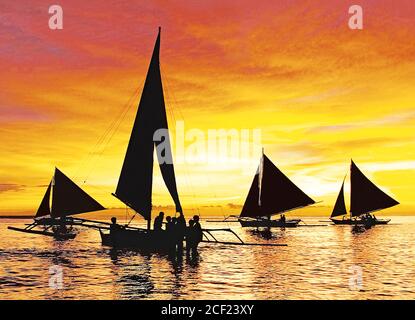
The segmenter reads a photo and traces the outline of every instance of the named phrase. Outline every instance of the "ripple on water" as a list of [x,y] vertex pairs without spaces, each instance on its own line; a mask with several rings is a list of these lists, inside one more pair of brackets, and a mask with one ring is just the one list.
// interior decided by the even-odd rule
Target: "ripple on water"
[[[277,230],[270,242],[287,243],[289,247],[233,247],[222,245],[201,245],[199,258],[179,261],[160,255],[143,255],[130,251],[115,251],[101,246],[98,232],[91,230],[81,233],[74,241],[58,242],[42,237],[13,232],[6,229],[6,224],[0,220],[0,298],[63,299],[257,299],[415,299],[415,267],[413,263],[415,236],[415,218],[393,217],[399,223],[373,228],[363,234],[352,234],[348,226],[334,226]],[[61,266],[63,271],[63,290],[49,288],[49,268],[55,265]],[[257,235],[235,226],[236,231],[248,242],[266,241]],[[353,270],[360,270],[362,278],[361,288],[350,288],[350,279],[356,276]],[[227,239],[226,233],[222,238]]]

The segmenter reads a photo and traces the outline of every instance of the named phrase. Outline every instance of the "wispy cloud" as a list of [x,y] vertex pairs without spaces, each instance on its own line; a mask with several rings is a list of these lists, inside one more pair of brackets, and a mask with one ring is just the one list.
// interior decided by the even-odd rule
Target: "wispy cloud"
[[24,189],[25,187],[24,185],[12,184],[0,184],[0,193],[8,192],[9,191],[19,191]]
[[338,132],[351,130],[361,128],[381,127],[390,125],[403,124],[410,122],[415,120],[415,110],[409,110],[409,111],[394,113],[387,115],[382,116],[378,118],[373,119],[369,119],[362,121],[358,121],[346,123],[341,123],[333,125],[329,125],[314,127],[309,129],[308,132],[312,133],[327,132]]
[[374,172],[390,171],[411,170],[415,170],[415,161],[397,161],[393,162],[372,162],[364,163],[363,166],[368,170]]
[[32,108],[17,106],[5,106],[0,105],[0,122],[15,122],[19,121],[26,122],[40,122],[47,121],[51,118],[47,114],[32,109]]
[[[414,204],[411,172],[415,159],[413,127],[414,123],[415,47],[411,41],[415,35],[415,4],[409,0],[395,5],[392,11],[387,1],[360,1],[369,14],[365,15],[365,30],[357,33],[347,28],[348,2],[327,0],[317,3],[307,0],[285,1],[194,1],[180,0],[172,2],[161,1],[97,0],[60,0],[64,13],[64,29],[54,32],[47,28],[49,0],[2,0],[0,6],[0,68],[6,76],[0,78],[0,137],[1,143],[0,174],[3,180],[1,208],[33,207],[44,191],[39,188],[26,188],[17,194],[12,192],[24,184],[31,186],[48,183],[55,164],[70,175],[76,173],[77,182],[86,180],[104,186],[102,190],[90,189],[104,203],[115,207],[120,205],[111,195],[118,177],[139,98],[133,100],[118,129],[110,132],[113,139],[96,147],[97,143],[121,112],[134,91],[141,91],[158,26],[162,25],[161,64],[169,121],[186,120],[186,128],[196,128],[205,131],[221,128],[258,128],[262,130],[262,143],[269,157],[309,193],[332,201],[352,156],[369,172],[376,170],[388,186],[392,181],[384,177],[396,176],[399,200]],[[257,164],[212,166],[199,163],[194,165],[176,165],[178,187],[184,206],[197,204],[235,209],[227,203],[242,204],[251,183]],[[153,204],[168,205],[171,201],[162,180],[155,177]],[[17,196],[24,197],[25,201],[16,201]]]

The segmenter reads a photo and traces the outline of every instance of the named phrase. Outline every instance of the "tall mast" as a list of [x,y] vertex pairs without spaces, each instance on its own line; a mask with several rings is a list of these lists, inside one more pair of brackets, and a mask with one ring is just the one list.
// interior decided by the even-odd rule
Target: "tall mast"
[[351,202],[352,192],[352,182],[351,178],[352,168],[353,160],[351,159],[350,169],[349,173],[350,171],[350,204],[349,208],[350,220],[352,220]]
[[[152,193],[153,178],[154,148],[156,148],[159,165],[162,177],[169,192],[175,203],[177,212],[182,212],[176,184],[170,141],[160,68],[159,56],[160,48],[160,26],[154,47],[132,131],[115,193],[112,194],[147,220],[147,228],[150,229],[151,225]],[[161,140],[157,140],[160,133],[162,135]]]
[[262,153],[260,161],[260,165],[258,171],[259,178],[258,181],[258,205],[260,208],[261,204],[261,199],[262,187],[262,183],[264,171],[264,148],[262,148]]

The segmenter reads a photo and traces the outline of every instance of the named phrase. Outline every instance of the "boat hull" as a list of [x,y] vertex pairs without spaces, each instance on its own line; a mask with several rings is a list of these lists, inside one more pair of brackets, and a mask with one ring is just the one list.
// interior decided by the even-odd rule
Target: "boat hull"
[[277,227],[282,228],[297,227],[299,223],[302,220],[298,219],[293,219],[287,220],[284,222],[277,220],[257,219],[259,220],[251,219],[238,219],[242,227],[266,228],[272,228]]
[[332,222],[337,225],[357,225],[355,224],[362,225],[368,224],[375,225],[385,225],[387,224],[392,220],[388,219],[377,219],[373,221],[367,222],[365,222],[361,220],[353,220],[347,219],[341,220],[331,219]]
[[152,230],[139,229],[129,230],[120,230],[115,232],[109,233],[104,233],[101,229],[99,230],[102,242],[102,245],[111,247],[116,248],[127,248],[147,251],[154,252],[167,252],[171,250],[174,243],[169,235],[164,231],[156,232]]

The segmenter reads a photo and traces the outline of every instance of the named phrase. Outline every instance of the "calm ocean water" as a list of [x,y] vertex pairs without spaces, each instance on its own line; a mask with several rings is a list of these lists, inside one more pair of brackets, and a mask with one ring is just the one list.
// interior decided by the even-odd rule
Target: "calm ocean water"
[[[26,234],[7,230],[8,225],[20,226],[30,220],[0,220],[0,299],[233,299],[415,299],[415,217],[394,217],[388,226],[377,226],[361,234],[352,234],[350,226],[301,227],[296,229],[274,230],[271,242],[287,243],[289,247],[248,247],[202,244],[199,258],[177,261],[161,255],[143,255],[137,252],[115,251],[101,246],[99,234],[93,230],[83,230],[74,241],[59,242],[48,237]],[[234,223],[224,224],[207,223],[202,221],[204,227],[215,228],[232,227],[245,241],[261,242],[267,241]],[[50,287],[51,277],[49,272],[57,266],[62,270],[62,288]],[[325,218],[305,218],[306,224],[316,223]],[[218,237],[225,240],[229,235],[223,234]]]

